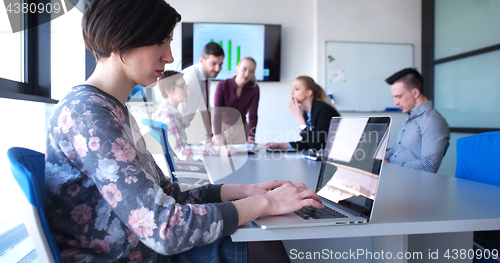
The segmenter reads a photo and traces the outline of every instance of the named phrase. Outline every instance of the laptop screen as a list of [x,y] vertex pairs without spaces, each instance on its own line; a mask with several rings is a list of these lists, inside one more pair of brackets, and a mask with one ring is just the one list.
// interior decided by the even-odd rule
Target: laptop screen
[[390,123],[390,117],[334,117],[331,120],[316,191],[318,195],[326,199],[339,204],[351,210],[361,213],[364,217],[369,218],[372,209],[387,143]]

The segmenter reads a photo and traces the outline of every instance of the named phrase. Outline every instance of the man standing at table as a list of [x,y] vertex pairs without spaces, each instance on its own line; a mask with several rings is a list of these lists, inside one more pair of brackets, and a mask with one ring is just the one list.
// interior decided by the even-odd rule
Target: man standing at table
[[402,122],[399,128],[394,146],[386,153],[384,161],[390,163],[401,166],[434,173],[438,170],[448,144],[450,136],[449,131],[449,127],[446,121],[433,107],[432,101],[427,98],[423,89],[423,76],[416,70],[411,68],[407,68],[393,74],[385,80],[391,87],[391,93],[394,98],[394,104],[400,108],[405,113],[409,114],[407,118]]
[[178,109],[182,117],[182,122],[187,128],[198,110],[201,112],[206,132],[207,142],[211,142],[213,136],[211,124],[210,110],[210,104],[209,100],[211,79],[217,77],[222,67],[224,56],[224,52],[221,46],[214,42],[210,42],[203,48],[201,57],[199,58],[199,62],[183,70],[185,80],[189,88],[188,97],[188,101],[179,104]]

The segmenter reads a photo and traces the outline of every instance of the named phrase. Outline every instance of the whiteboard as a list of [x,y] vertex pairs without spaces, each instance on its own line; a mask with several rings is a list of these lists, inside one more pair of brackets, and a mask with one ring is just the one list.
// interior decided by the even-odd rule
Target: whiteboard
[[384,80],[396,72],[404,68],[413,67],[413,44],[399,44],[351,42],[326,41],[325,46],[326,55],[325,62],[325,90],[327,94],[330,93],[334,96],[335,106],[339,111],[383,111],[388,107],[395,107],[393,103],[393,99],[391,95],[390,87]]

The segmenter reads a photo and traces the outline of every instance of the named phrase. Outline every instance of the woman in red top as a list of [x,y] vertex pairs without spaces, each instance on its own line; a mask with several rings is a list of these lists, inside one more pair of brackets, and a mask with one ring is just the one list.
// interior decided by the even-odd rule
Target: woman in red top
[[[244,57],[238,64],[236,68],[236,76],[219,82],[215,91],[214,106],[215,106],[213,124],[213,130],[215,135],[214,142],[216,145],[225,144],[239,144],[247,142],[254,143],[255,132],[258,118],[257,113],[259,98],[259,88],[256,82],[255,75],[256,64],[255,60],[250,57]],[[248,123],[246,116],[248,112]]]

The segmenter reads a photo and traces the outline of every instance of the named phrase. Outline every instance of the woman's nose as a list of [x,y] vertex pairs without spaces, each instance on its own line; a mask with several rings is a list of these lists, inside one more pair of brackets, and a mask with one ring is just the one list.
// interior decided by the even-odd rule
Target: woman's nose
[[166,63],[166,64],[170,64],[174,62],[174,57],[173,59],[172,53],[170,48],[167,49],[169,50],[165,52],[162,58],[162,61]]

